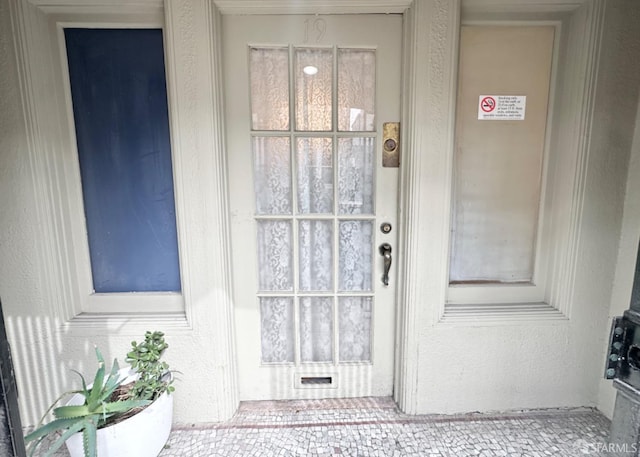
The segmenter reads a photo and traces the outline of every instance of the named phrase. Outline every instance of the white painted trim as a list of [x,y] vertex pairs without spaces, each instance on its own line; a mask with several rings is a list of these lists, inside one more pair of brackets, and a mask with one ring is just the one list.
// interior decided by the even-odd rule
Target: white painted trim
[[561,13],[574,11],[592,0],[524,0],[520,1],[506,0],[462,0],[462,9],[463,19],[466,14],[481,13],[542,13],[546,14],[553,13]]
[[303,1],[295,0],[212,0],[222,14],[331,14],[398,13],[403,13],[411,3],[411,0],[307,0]]
[[419,400],[418,364],[420,360],[420,338],[425,328],[435,324],[442,313],[447,285],[452,156],[454,135],[457,56],[460,13],[460,2],[456,0],[415,0],[405,16],[405,25],[403,83],[403,154],[401,160],[401,193],[399,209],[400,233],[399,283],[397,306],[398,318],[395,391],[394,398],[404,412],[414,414],[418,412]]
[[[550,249],[557,254],[550,269],[550,288],[546,301],[570,318],[573,300],[576,269],[578,260],[577,256],[580,238],[589,152],[590,147],[597,73],[599,61],[599,53],[604,15],[604,0],[592,0],[574,14],[571,19],[574,23],[568,23],[566,57],[567,65],[564,80],[561,84],[556,105],[559,110],[557,130],[553,133],[555,142],[553,147],[574,159],[570,164],[559,164],[563,167],[572,166],[570,170],[556,170],[556,189],[566,180],[567,172],[572,186],[570,195],[555,195],[556,204],[559,198],[569,200],[560,207],[554,206],[555,232],[555,245]],[[568,212],[568,219],[564,219],[558,212]]]
[[[551,157],[545,162],[545,167],[554,167],[545,174],[545,218],[541,221],[549,252],[546,285],[543,296],[536,299],[541,318],[556,318],[562,321],[570,314],[573,298],[577,260],[576,254],[579,241],[588,158],[595,86],[595,76],[598,64],[598,54],[603,18],[603,0],[586,0],[582,2],[571,3],[575,7],[567,10],[571,13],[563,19],[563,31],[567,36],[560,36],[563,67],[562,71],[556,70],[562,79],[551,86],[550,115],[554,117],[554,126],[547,144]],[[446,304],[441,315],[441,322],[465,324],[470,318],[478,318],[491,323],[492,308],[470,304],[459,307]],[[508,25],[513,19],[525,20],[529,14],[535,14],[536,21],[548,14],[551,18],[556,10],[544,2],[529,2],[526,9],[505,20]],[[509,317],[515,322],[521,319],[526,319],[531,310],[514,305],[509,316],[503,315],[504,320]],[[489,305],[501,302],[486,299],[481,302]],[[502,3],[498,0],[491,2],[480,2],[495,6]],[[475,3],[475,15],[483,12]],[[549,308],[558,310],[555,315]],[[559,60],[556,55],[554,65]]]
[[[51,281],[46,294],[50,299],[58,317],[66,330],[72,329],[77,317],[84,312],[103,312],[104,318],[109,321],[120,320],[124,326],[133,319],[125,314],[138,302],[151,313],[183,311],[182,319],[186,319],[182,294],[115,294],[113,303],[102,294],[93,293],[81,187],[66,56],[62,26],[90,24],[97,26],[157,27],[162,25],[162,10],[153,5],[128,7],[128,2],[110,2],[108,12],[95,13],[84,8],[61,2],[48,2],[46,9],[23,0],[15,0],[17,29],[24,33],[24,41],[19,40],[23,47],[18,54],[20,61],[26,120],[36,188],[41,188],[38,200],[44,210],[39,219],[44,222],[42,237],[48,249],[42,253],[43,276]],[[180,173],[174,165],[174,182],[180,183]],[[180,269],[183,286],[189,282],[189,277]],[[173,160],[180,154],[172,150]],[[51,86],[59,88],[52,91]]]
[[211,75],[209,79],[211,88],[212,124],[212,147],[215,153],[216,188],[214,194],[217,213],[214,221],[219,224],[216,238],[219,256],[216,271],[219,276],[218,300],[216,303],[219,307],[214,325],[216,331],[220,336],[220,344],[217,350],[220,361],[224,363],[222,376],[216,385],[219,404],[219,418],[231,418],[238,408],[239,402],[239,393],[237,374],[237,356],[235,332],[232,267],[231,252],[230,214],[228,188],[228,171],[224,132],[224,98],[222,68],[222,32],[221,13],[211,1],[205,1],[207,22],[209,50]]
[[[490,19],[474,20],[464,19],[464,14],[460,26],[502,26],[506,27],[515,26],[550,26],[554,28],[554,39],[552,45],[552,51],[547,116],[541,173],[540,193],[535,240],[534,263],[532,279],[530,283],[513,283],[476,285],[468,284],[449,285],[447,289],[447,304],[444,309],[453,304],[493,304],[510,303],[514,304],[529,303],[537,303],[544,304],[546,290],[548,281],[549,249],[549,205],[545,204],[548,191],[549,158],[551,147],[551,133],[553,129],[553,119],[555,95],[557,90],[558,66],[562,28],[562,22],[558,20],[528,20],[524,19],[514,20],[500,20]],[[515,306],[515,316],[520,308]]]
[[61,325],[60,332],[80,337],[91,338],[97,335],[113,335],[138,337],[150,329],[161,328],[166,333],[170,332],[172,337],[177,334],[193,335],[193,327],[185,320],[184,312],[151,313],[139,313],[125,312],[123,313],[83,313],[76,316],[71,320]]
[[[112,20],[108,22],[102,22],[98,19],[103,15],[85,14],[78,20],[55,20],[58,43],[59,64],[57,68],[61,74],[62,83],[65,99],[65,112],[61,119],[67,119],[68,133],[64,135],[69,153],[66,160],[68,164],[68,173],[64,178],[69,190],[67,197],[70,210],[68,216],[70,226],[74,233],[75,248],[73,253],[77,272],[77,284],[80,289],[80,308],[83,313],[102,313],[108,315],[117,315],[135,310],[141,312],[177,312],[184,311],[185,305],[182,293],[159,293],[155,292],[102,294],[94,293],[82,192],[72,99],[70,85],[64,28],[162,28],[163,20],[162,10],[151,9],[145,16],[145,21],[136,15],[119,16],[112,11],[109,16]],[[171,150],[174,173],[173,180],[176,195],[180,193],[178,188],[182,174],[175,169],[175,162],[180,155],[172,146]],[[78,16],[67,11],[56,16],[73,18]],[[189,277],[185,278],[181,267],[181,284],[189,284]],[[184,246],[179,246],[179,252],[183,252]],[[177,217],[177,226],[181,220]]]
[[[24,107],[29,159],[37,204],[39,225],[37,233],[42,247],[38,263],[35,267],[43,288],[42,295],[48,298],[50,307],[56,310],[55,316],[60,324],[80,312],[79,291],[71,279],[76,277],[75,264],[73,256],[73,237],[65,236],[70,230],[68,222],[62,214],[54,210],[67,192],[64,167],[55,155],[64,150],[61,132],[67,127],[55,113],[62,101],[58,99],[58,92],[47,91],[47,85],[56,81],[53,69],[58,54],[49,52],[49,18],[42,10],[22,0],[12,0],[13,23],[16,31],[15,35],[22,102]],[[40,96],[47,93],[46,97]]]
[[110,14],[118,14],[118,10],[125,11],[130,14],[134,14],[138,13],[147,14],[154,10],[158,13],[162,14],[163,10],[163,4],[162,0],[134,0],[130,1],[116,0],[21,0],[29,3],[37,7],[41,11],[47,14],[93,14],[97,15]]
[[568,319],[560,312],[554,308],[544,303],[505,303],[507,304],[483,305],[448,305],[443,316],[439,321],[439,325],[444,326],[448,325],[455,326],[462,324],[476,326],[521,325],[544,321],[556,324],[566,324]]

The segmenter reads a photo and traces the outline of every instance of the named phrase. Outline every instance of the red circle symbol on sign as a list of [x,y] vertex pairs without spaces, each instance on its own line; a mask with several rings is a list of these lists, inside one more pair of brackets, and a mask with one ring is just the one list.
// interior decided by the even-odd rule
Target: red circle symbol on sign
[[488,113],[492,112],[495,108],[496,106],[496,102],[494,98],[489,96],[482,98],[480,105],[481,108],[484,112]]

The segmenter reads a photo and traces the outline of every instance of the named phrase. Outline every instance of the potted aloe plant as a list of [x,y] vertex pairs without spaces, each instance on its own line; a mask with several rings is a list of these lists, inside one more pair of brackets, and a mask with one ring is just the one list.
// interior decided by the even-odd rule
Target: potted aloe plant
[[[81,386],[79,390],[63,393],[48,409],[36,430],[25,436],[31,457],[50,434],[57,434],[43,457],[52,456],[65,442],[72,457],[110,457],[121,456],[156,457],[167,441],[171,428],[173,408],[173,397],[169,394],[174,391],[172,375],[166,362],[160,359],[168,346],[164,339],[164,333],[157,332],[146,332],[144,341],[140,343],[134,342],[125,359],[131,367],[120,369],[116,358],[108,371],[102,353],[96,348],[98,367],[92,382],[88,386],[80,372]],[[44,425],[40,425],[52,410],[55,419]],[[65,405],[55,407],[59,402],[70,394],[74,395]]]

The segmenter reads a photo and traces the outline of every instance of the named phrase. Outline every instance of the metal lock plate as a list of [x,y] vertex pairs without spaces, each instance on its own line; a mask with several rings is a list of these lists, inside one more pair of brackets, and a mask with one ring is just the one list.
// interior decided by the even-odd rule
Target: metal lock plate
[[395,168],[399,167],[400,159],[399,155],[400,153],[400,122],[388,122],[383,124],[382,153],[382,163],[383,167],[391,167]]
[[640,314],[632,310],[627,310],[622,317],[617,317],[613,319],[610,335],[609,346],[605,368],[605,378],[610,379],[615,379],[640,391]]

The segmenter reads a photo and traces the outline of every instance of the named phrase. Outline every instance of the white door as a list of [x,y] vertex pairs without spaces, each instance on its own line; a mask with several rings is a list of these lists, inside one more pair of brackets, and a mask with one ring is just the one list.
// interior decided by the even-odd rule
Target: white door
[[[379,246],[387,242],[396,256],[398,168],[382,167],[382,123],[400,121],[401,15],[263,16],[223,16],[226,140],[232,222],[234,294],[240,394],[241,400],[392,395],[393,384],[396,264],[392,261],[388,286],[383,284],[384,262]],[[388,234],[380,228],[384,222],[392,227]]]

